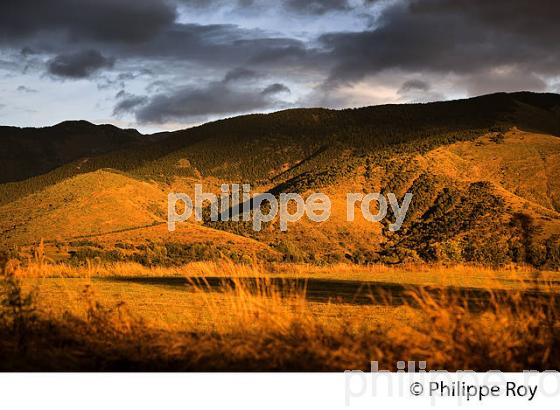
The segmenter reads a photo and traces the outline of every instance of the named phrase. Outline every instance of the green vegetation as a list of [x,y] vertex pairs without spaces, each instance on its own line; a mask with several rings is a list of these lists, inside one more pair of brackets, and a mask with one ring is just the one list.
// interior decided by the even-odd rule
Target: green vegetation
[[97,242],[70,242],[69,247],[69,263],[73,266],[84,266],[91,261],[100,263],[113,262],[135,262],[145,266],[162,266],[167,267],[178,266],[193,262],[227,260],[237,263],[253,263],[254,259],[263,260],[270,260],[271,256],[263,252],[252,254],[240,249],[225,245],[216,245],[211,242],[202,242],[190,244],[172,243],[156,243],[149,241],[145,244],[136,245],[120,242],[116,244],[114,248],[103,246]]

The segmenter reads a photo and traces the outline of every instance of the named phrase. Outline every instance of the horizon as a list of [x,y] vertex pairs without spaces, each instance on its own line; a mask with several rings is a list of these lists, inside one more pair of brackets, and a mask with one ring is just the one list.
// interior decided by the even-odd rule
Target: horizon
[[20,126],[0,123],[0,127],[13,127],[23,129],[38,129],[55,127],[65,123],[74,123],[85,122],[95,126],[113,126],[123,130],[133,130],[138,132],[143,136],[148,136],[168,132],[175,132],[187,130],[215,122],[224,121],[231,119],[253,115],[268,115],[290,110],[331,110],[335,111],[356,110],[391,105],[407,105],[422,104],[441,103],[466,100],[474,99],[499,94],[504,94],[511,95],[524,93],[539,94],[545,94],[560,95],[560,92],[537,92],[525,90],[520,90],[516,91],[506,92],[501,91],[460,98],[447,99],[421,102],[401,102],[350,107],[332,108],[318,106],[314,107],[293,107],[267,112],[254,112],[218,118],[200,123],[181,128],[161,130],[152,132],[144,132],[141,127],[124,127],[114,123],[108,122],[95,122],[85,119],[67,119],[47,125],[35,126]]

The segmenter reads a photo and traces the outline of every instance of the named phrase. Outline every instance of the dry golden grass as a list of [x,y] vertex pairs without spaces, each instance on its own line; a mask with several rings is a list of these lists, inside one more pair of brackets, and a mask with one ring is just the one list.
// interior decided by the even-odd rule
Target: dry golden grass
[[448,177],[456,181],[471,182],[484,180],[492,182],[497,188],[496,192],[507,201],[516,212],[526,213],[541,221],[543,238],[560,232],[560,221],[556,205],[560,199],[560,179],[555,177],[560,171],[560,142],[556,136],[526,132],[514,128],[505,134],[504,142],[498,144],[492,141],[490,135],[485,135],[474,141],[465,141],[436,148],[421,158],[421,162],[437,175]]
[[[39,259],[31,266],[25,267],[9,262],[4,269],[5,280],[22,296],[34,289],[33,318],[13,313],[3,318],[18,318],[23,324],[25,338],[2,326],[7,335],[1,342],[2,369],[37,370],[325,370],[366,369],[372,360],[377,360],[386,368],[394,368],[398,360],[425,360],[432,369],[492,369],[511,370],[560,368],[558,349],[560,342],[557,290],[544,284],[537,293],[527,289],[483,288],[475,304],[455,288],[415,286],[403,291],[406,297],[395,304],[388,293],[386,300],[372,299],[373,304],[359,305],[329,300],[322,302],[311,301],[307,289],[290,280],[289,275],[304,276],[304,267],[273,267],[221,264],[196,264],[172,271],[141,268],[135,265],[104,266],[102,273],[90,266],[74,272],[74,278],[53,277],[54,270],[69,267],[51,265]],[[307,276],[350,273],[340,266],[307,271]],[[394,273],[394,268],[371,267],[355,276]],[[129,281],[133,273],[145,281]]]
[[[104,305],[111,306],[124,303],[131,313],[139,317],[151,328],[196,331],[221,331],[239,328],[240,319],[248,326],[260,326],[264,323],[277,323],[278,325],[298,319],[304,321],[305,314],[309,316],[307,320],[325,319],[332,323],[353,320],[361,325],[369,324],[389,326],[397,324],[399,320],[413,320],[413,315],[401,306],[369,305],[356,305],[348,303],[332,303],[327,299],[319,303],[308,300],[304,281],[298,287],[287,278],[278,280],[259,267],[229,264],[196,264],[197,270],[187,270],[194,276],[169,276],[170,271],[155,269],[143,270],[137,265],[119,265],[121,276],[104,276],[84,275],[90,270],[80,271],[81,277],[59,277],[51,275],[43,277],[29,277],[26,267],[17,271],[25,289],[35,289],[38,295],[37,304],[44,311],[59,318],[68,312],[82,317],[86,307],[83,303],[82,293],[86,287],[95,295],[95,299]],[[50,273],[53,266],[45,265],[44,270]],[[261,317],[259,321],[249,320],[255,316]],[[38,267],[33,265],[33,273],[38,273]]]
[[35,193],[0,206],[0,225],[5,233],[8,227],[17,227],[10,231],[10,235],[2,238],[7,243],[34,243],[38,238],[61,239],[84,235],[95,234],[165,221],[165,212],[156,210],[165,210],[166,196],[159,186],[152,183],[139,181],[121,174],[107,170],[99,170],[94,172],[78,175],[47,187],[39,193]]
[[492,135],[485,135],[474,141],[464,141],[437,148],[424,156],[430,167],[438,173],[446,175],[459,180],[470,181],[489,180],[520,197],[554,211],[553,203],[557,198],[560,187],[558,179],[549,177],[558,174],[559,170],[560,141],[553,135],[539,134],[521,131],[515,128],[504,134],[504,142],[496,143],[491,140]]
[[226,260],[211,262],[195,262],[176,267],[145,266],[131,262],[118,262],[114,263],[89,261],[81,266],[73,266],[63,263],[47,263],[43,255],[40,262],[36,255],[33,260],[18,269],[17,275],[21,277],[34,278],[91,278],[114,277],[224,277],[232,278],[239,277],[262,277],[296,279],[312,279],[391,283],[406,285],[492,289],[510,289],[515,290],[532,289],[537,286],[558,290],[560,286],[560,272],[537,270],[527,265],[508,265],[498,268],[494,268],[481,265],[451,264],[425,264],[373,265],[363,266],[343,263],[323,266],[307,264],[280,263],[260,264],[237,264]]

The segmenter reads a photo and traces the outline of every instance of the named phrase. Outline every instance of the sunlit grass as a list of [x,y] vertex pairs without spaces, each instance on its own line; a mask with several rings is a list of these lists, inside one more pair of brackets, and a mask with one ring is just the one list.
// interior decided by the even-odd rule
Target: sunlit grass
[[381,282],[438,287],[448,286],[500,289],[524,289],[545,286],[552,288],[560,288],[560,273],[552,271],[540,271],[525,265],[510,265],[494,268],[482,265],[456,264],[432,264],[368,265],[338,264],[322,266],[307,264],[279,263],[261,264],[237,264],[227,261],[195,262],[176,267],[146,266],[132,262],[98,262],[89,260],[78,266],[61,263],[48,263],[31,260],[19,269],[17,274],[22,277],[37,278],[90,278],[113,277],[189,277],[196,276],[219,277],[266,277],[303,279],[308,278],[358,281],[367,282]]
[[[2,342],[4,355],[14,368],[99,369],[99,359],[103,368],[120,369],[263,370],[327,370],[366,369],[373,359],[392,369],[399,360],[426,360],[430,369],[490,369],[513,370],[559,368],[560,363],[556,351],[560,341],[557,292],[554,284],[543,280],[536,293],[534,281],[512,287],[492,278],[532,277],[533,271],[516,267],[499,271],[479,267],[411,266],[392,268],[373,266],[354,271],[345,265],[327,267],[243,265],[228,263],[196,263],[175,269],[147,268],[132,264],[90,265],[78,268],[51,264],[40,259],[26,266],[10,262],[4,268],[5,277],[17,277],[23,293],[35,289],[34,306],[39,320],[29,326],[25,353],[13,346],[9,336]],[[365,278],[376,281],[406,272],[432,278],[438,275],[448,275],[444,286],[410,286],[404,304],[393,304],[390,295],[379,305],[379,294],[372,298],[372,304],[359,305],[335,301],[316,302],[309,300],[306,287],[294,284],[289,278]],[[478,282],[486,303],[472,307],[455,286],[460,277],[470,274],[485,278]],[[127,281],[129,277],[152,278],[177,278],[183,281]]]

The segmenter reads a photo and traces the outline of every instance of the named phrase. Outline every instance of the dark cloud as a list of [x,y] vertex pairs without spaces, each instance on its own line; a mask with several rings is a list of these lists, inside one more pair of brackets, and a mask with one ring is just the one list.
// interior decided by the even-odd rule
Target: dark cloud
[[[311,15],[322,15],[330,12],[341,11],[349,11],[351,7],[348,0],[280,0],[276,1],[268,0],[177,0],[178,4],[184,5],[196,9],[203,9],[207,10],[216,8],[227,7],[239,11],[247,11],[248,9],[259,10],[266,8],[270,9],[276,6],[284,10],[294,14]],[[366,3],[372,0],[365,0]]]
[[224,78],[225,83],[232,82],[249,80],[253,80],[259,78],[260,74],[253,70],[241,67],[239,67],[229,71]]
[[120,100],[114,108],[113,114],[117,116],[126,113],[134,111],[138,107],[144,105],[147,101],[147,97],[138,96],[129,94],[121,90],[115,97]]
[[424,81],[417,79],[412,79],[414,80],[409,80],[404,82],[400,88],[398,92],[402,94],[412,91],[428,91],[430,88],[430,84]]
[[246,29],[230,24],[214,24],[210,25],[190,24],[174,24],[149,41],[135,46],[125,47],[111,46],[117,55],[135,58],[141,58],[160,61],[165,60],[185,61],[219,69],[240,66],[247,66],[278,67],[278,63],[287,63],[307,64],[307,56],[310,52],[303,41],[285,37],[273,37],[258,29]]
[[47,67],[50,74],[61,77],[77,79],[88,77],[97,71],[103,68],[111,68],[114,64],[114,59],[105,57],[98,50],[87,50],[68,54],[62,54],[57,56],[48,62]]
[[245,112],[264,108],[269,105],[268,100],[261,94],[246,90],[231,89],[222,83],[213,83],[204,88],[195,88],[187,87],[170,94],[160,94],[151,98],[147,105],[136,111],[136,119],[142,123],[163,123],[168,121],[183,120],[211,115],[222,115]]
[[177,121],[197,119],[203,119],[213,115],[228,115],[263,110],[277,106],[282,102],[274,98],[277,94],[285,92],[289,93],[290,89],[281,83],[273,83],[261,90],[257,85],[247,86],[238,86],[232,78],[238,79],[254,73],[249,70],[236,69],[235,72],[229,71],[222,80],[211,82],[202,87],[188,86],[166,93],[157,94],[149,99],[143,100],[137,97],[123,99],[115,108],[115,112],[134,112],[139,123],[163,123],[169,121]]
[[[250,64],[265,66],[288,64],[309,65],[306,60],[308,49],[303,41],[291,38],[271,36],[261,29],[246,29],[233,24],[201,24],[177,22],[176,4],[171,0],[52,0],[48,2],[40,0],[22,0],[17,2],[10,0],[7,5],[3,5],[0,14],[0,46],[19,49],[25,57],[33,54],[64,55],[72,48],[99,50],[102,54],[116,56],[120,59],[139,59],[149,63],[174,60],[222,69]],[[214,2],[199,1],[201,5]]]
[[554,0],[541,0],[535,3],[522,0],[498,0],[490,2],[479,0],[412,0],[396,3],[382,12],[375,27],[369,30],[351,33],[345,32],[324,34],[320,40],[328,51],[328,56],[336,65],[330,76],[331,81],[353,81],[390,69],[414,72],[449,73],[464,75],[487,71],[491,68],[503,66],[515,66],[520,73],[558,73],[560,65],[560,48],[554,45],[560,35],[560,4]]
[[208,9],[210,8],[215,10],[217,8],[223,7],[227,5],[234,8],[244,8],[251,7],[255,6],[255,0],[176,0],[178,4],[183,5],[194,8],[204,9]]
[[176,18],[175,6],[164,0],[11,0],[3,1],[0,14],[0,39],[11,41],[56,34],[74,41],[92,40],[104,42],[112,42],[135,43],[149,40],[160,31],[174,22]]
[[288,87],[283,84],[279,83],[275,83],[266,87],[262,92],[263,95],[271,95],[281,93],[290,93],[291,91]]
[[281,64],[288,66],[312,67],[317,65],[319,53],[318,51],[308,47],[302,42],[297,40],[281,39],[274,40],[262,41],[253,41],[258,47],[252,49],[255,51],[249,61],[252,64],[268,66],[276,64]]
[[80,47],[101,50],[103,54],[154,61],[173,59],[222,68],[240,66],[271,67],[277,69],[284,67],[318,71],[331,69],[329,87],[333,81],[355,81],[384,70],[401,70],[407,72],[453,73],[461,75],[488,72],[492,68],[505,65],[515,65],[519,73],[557,75],[560,64],[560,49],[556,45],[560,32],[560,6],[556,0],[540,0],[536,3],[523,0],[401,0],[383,9],[371,29],[355,32],[330,32],[319,37],[319,44],[283,37],[273,37],[262,30],[241,28],[234,24],[181,24],[177,22],[176,4],[180,4],[217,11],[225,7],[241,8],[260,7],[266,4],[301,14],[324,14],[333,11],[348,11],[352,8],[347,0],[285,0],[272,3],[256,0],[232,1],[214,0],[52,0],[21,0],[4,3],[0,15],[0,38],[12,44],[20,44],[27,54],[38,51],[63,54],[68,44],[79,43]]
[[319,15],[328,13],[328,12],[349,10],[350,6],[347,0],[284,0],[283,4],[286,9],[300,13],[306,14]]

